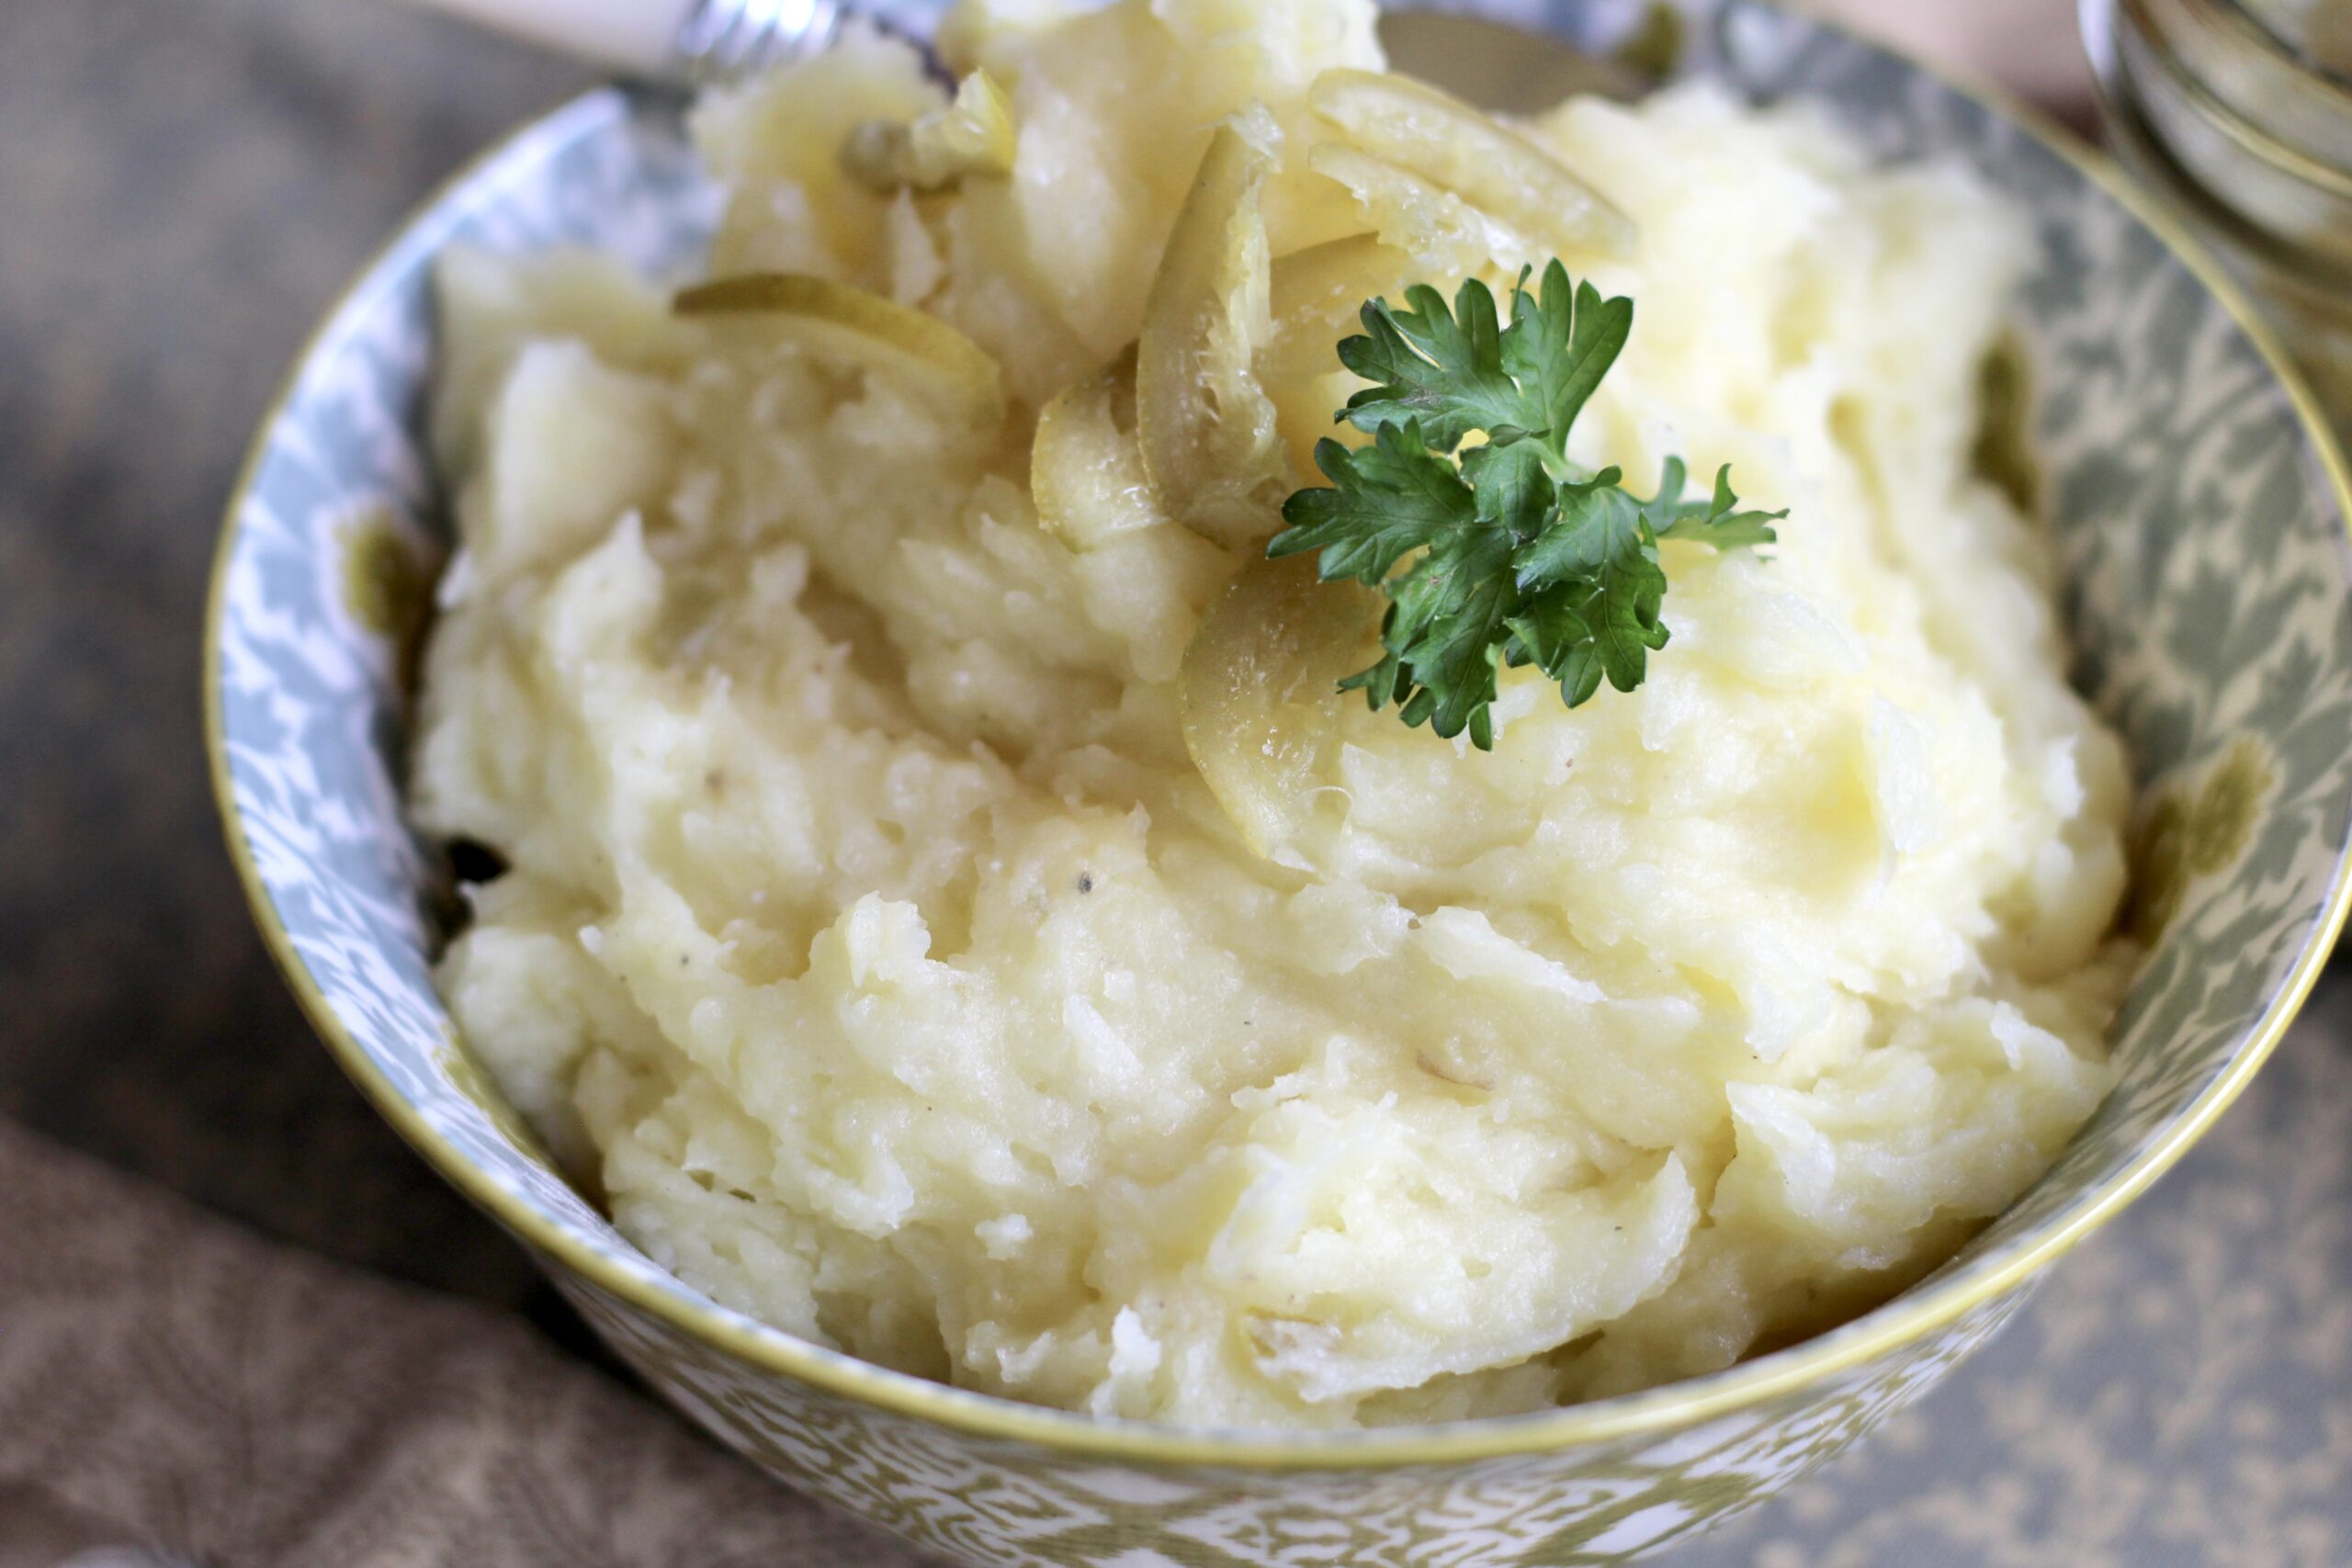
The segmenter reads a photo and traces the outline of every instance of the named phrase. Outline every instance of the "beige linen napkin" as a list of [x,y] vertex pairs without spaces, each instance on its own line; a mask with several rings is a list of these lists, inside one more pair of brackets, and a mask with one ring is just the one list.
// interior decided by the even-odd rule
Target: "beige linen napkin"
[[922,1558],[768,1482],[661,1409],[560,1351],[509,1314],[372,1278],[260,1240],[167,1194],[0,1121],[0,1568],[388,1568],[524,1564],[567,1568],[831,1564],[912,1568]]

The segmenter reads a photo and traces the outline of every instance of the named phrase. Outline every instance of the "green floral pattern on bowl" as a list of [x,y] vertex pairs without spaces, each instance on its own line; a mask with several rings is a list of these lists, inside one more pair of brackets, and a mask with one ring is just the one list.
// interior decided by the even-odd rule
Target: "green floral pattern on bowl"
[[[427,261],[451,241],[506,249],[592,243],[662,275],[693,269],[716,209],[679,137],[675,103],[609,89],[535,123],[461,177],[400,234],[322,329],[265,426],[231,507],[213,589],[205,680],[214,770],[232,846],[266,935],[322,1032],[392,1121],[454,1181],[528,1244],[599,1331],[668,1398],[753,1461],[934,1551],[977,1562],[1077,1565],[1566,1564],[1623,1562],[1775,1491],[1918,1395],[2014,1312],[2028,1278],[2132,1197],[2201,1132],[2279,1036],[2342,919],[2352,766],[2352,579],[2336,456],[2296,391],[2207,282],[2075,161],[1991,108],[1867,46],[1743,0],[1686,0],[1682,70],[1719,73],[1758,96],[1817,99],[1888,156],[1956,156],[2027,206],[2041,243],[2018,322],[2032,365],[2031,453],[2056,534],[2082,685],[2128,737],[2141,777],[2144,826],[2133,918],[2154,942],[2114,1031],[2123,1082],[2042,1181],[1933,1278],[1835,1333],[1690,1383],[1557,1413],[1450,1427],[1294,1438],[1167,1431],[1016,1405],[868,1367],[728,1312],[657,1269],[555,1172],[475,1071],[430,984],[436,857],[405,828],[398,784],[409,634],[444,528],[424,440],[423,397],[433,351]],[[1640,32],[1649,7],[1632,0],[1497,0],[1480,9],[1606,51]]]

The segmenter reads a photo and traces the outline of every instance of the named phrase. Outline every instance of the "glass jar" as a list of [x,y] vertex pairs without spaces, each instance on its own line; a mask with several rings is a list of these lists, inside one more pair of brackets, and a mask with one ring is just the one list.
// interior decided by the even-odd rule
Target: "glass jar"
[[2101,114],[2114,150],[2132,171],[2168,197],[2266,306],[2342,429],[2352,432],[2352,0],[2080,0],[2083,31],[2099,90]]

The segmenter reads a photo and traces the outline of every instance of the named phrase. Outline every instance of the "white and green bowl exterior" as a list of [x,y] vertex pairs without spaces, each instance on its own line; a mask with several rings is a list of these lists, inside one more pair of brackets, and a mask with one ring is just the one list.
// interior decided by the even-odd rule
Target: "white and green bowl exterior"
[[[666,275],[691,271],[716,209],[682,145],[675,104],[614,89],[589,95],[529,128],[458,179],[398,237],[321,331],[261,434],[220,546],[204,683],[228,834],[266,934],[322,1033],[393,1122],[447,1175],[532,1247],[567,1294],[644,1379],[719,1438],[783,1478],[955,1560],[1108,1567],[1614,1563],[1659,1546],[1782,1487],[1922,1393],[2009,1316],[2026,1279],[2133,1196],[2211,1120],[2280,1034],[2341,921],[2352,760],[2352,583],[2336,453],[2233,307],[2067,151],[1884,52],[1742,0],[1690,0],[1681,69],[1718,73],[1761,98],[1815,98],[1888,155],[1956,156],[2026,206],[2041,243],[2017,325],[2032,364],[2031,447],[2064,570],[2080,684],[2129,739],[2144,801],[2135,919],[2154,942],[2114,1030],[2122,1083],[2039,1185],[1932,1279],[1837,1332],[1690,1384],[1542,1416],[1438,1428],[1302,1438],[1172,1432],[1031,1409],[876,1370],[733,1314],[662,1272],[560,1177],[471,1066],[432,986],[438,856],[405,827],[399,785],[408,640],[447,527],[424,443],[424,395],[434,355],[428,260],[451,241],[509,249],[590,243]],[[1483,9],[1605,50],[1643,21],[1639,3],[1526,0]]]

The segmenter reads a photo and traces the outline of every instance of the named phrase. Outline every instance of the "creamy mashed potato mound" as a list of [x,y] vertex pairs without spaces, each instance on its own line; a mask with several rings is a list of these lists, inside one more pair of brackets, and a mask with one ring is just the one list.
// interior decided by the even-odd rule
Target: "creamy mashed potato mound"
[[[437,437],[463,533],[427,655],[412,794],[422,824],[503,855],[438,974],[464,1038],[555,1153],[653,1258],[728,1305],[883,1364],[1027,1401],[1204,1426],[1340,1427],[1513,1413],[1698,1374],[1850,1316],[1925,1272],[2037,1178],[2112,1082],[2101,1041],[2131,955],[2111,940],[2129,788],[2120,744],[2067,687],[2043,541],[1973,464],[1981,373],[2030,248],[2020,216],[1955,167],[1878,165],[1815,109],[1753,109],[1702,84],[1629,106],[1577,99],[1489,147],[1534,161],[1506,183],[1383,138],[1317,91],[1382,68],[1369,6],[1355,0],[1127,0],[1097,13],[996,0],[956,14],[944,52],[984,80],[951,103],[907,50],[874,38],[699,105],[692,129],[728,199],[710,274],[791,273],[798,306],[675,313],[670,288],[591,254],[447,257]],[[1670,640],[1642,686],[1570,709],[1535,671],[1505,673],[1489,754],[1329,692],[1378,609],[1262,560],[1277,504],[1350,388],[1331,352],[1364,297],[1478,271],[1498,286],[1550,254],[1637,307],[1631,344],[1577,427],[1571,456],[1645,479],[1672,454],[1790,516],[1764,552],[1664,545]],[[1218,223],[1170,245],[1217,128],[1230,128]],[[1612,222],[1565,220],[1552,171]]]

